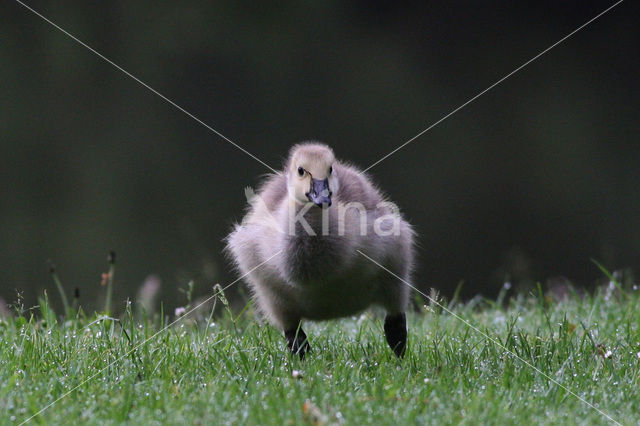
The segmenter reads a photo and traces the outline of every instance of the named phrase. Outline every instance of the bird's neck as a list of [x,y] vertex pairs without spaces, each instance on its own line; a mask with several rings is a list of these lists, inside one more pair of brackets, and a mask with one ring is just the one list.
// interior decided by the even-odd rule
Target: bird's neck
[[331,210],[328,208],[321,208],[310,203],[303,204],[294,199],[289,199],[288,207],[288,211],[286,215],[287,221],[285,229],[290,235],[301,236],[307,235],[310,236],[321,236],[329,234],[331,217]]

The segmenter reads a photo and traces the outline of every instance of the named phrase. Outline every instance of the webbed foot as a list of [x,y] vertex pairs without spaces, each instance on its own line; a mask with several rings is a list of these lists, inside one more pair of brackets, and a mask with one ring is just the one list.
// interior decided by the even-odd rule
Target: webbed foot
[[393,316],[387,315],[385,318],[384,327],[385,335],[387,342],[398,358],[403,358],[405,353],[407,338],[406,316],[404,312]]
[[287,341],[287,345],[293,355],[297,354],[300,358],[302,360],[306,354],[311,348],[308,342],[307,337],[305,333],[301,327],[299,327],[289,330],[285,330],[285,336]]

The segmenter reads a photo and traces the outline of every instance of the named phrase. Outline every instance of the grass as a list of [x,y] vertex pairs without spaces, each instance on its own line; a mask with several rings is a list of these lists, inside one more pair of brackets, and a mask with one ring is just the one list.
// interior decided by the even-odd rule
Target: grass
[[[87,316],[66,306],[68,316],[56,315],[44,296],[36,315],[24,314],[1,320],[0,325],[0,424],[20,423],[65,394],[69,394],[32,419],[30,423],[149,424],[333,424],[527,424],[604,424],[613,422],[568,392],[567,388],[622,424],[637,424],[640,418],[640,307],[638,291],[615,288],[557,301],[539,294],[520,295],[503,304],[479,299],[464,303],[449,303],[453,312],[480,328],[503,348],[435,306],[409,314],[409,348],[405,360],[397,361],[384,341],[381,318],[372,312],[346,320],[304,324],[314,350],[302,362],[286,353],[282,333],[253,319],[249,309],[240,314],[218,307],[215,316],[206,315],[195,321],[188,317],[152,338],[167,323],[164,315],[135,320],[130,304],[120,319],[98,314]],[[538,373],[508,352],[515,353],[545,374]]]

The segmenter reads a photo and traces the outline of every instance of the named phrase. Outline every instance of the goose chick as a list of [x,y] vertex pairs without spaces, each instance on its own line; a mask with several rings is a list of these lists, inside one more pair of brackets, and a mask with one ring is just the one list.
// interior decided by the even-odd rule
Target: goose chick
[[250,207],[241,224],[237,224],[226,239],[227,251],[253,293],[259,311],[275,326],[283,330],[290,350],[302,357],[310,348],[300,320],[324,320],[357,314],[372,305],[378,305],[386,310],[384,329],[387,342],[399,358],[404,355],[407,337],[405,310],[408,302],[409,287],[360,254],[358,249],[408,282],[414,259],[414,233],[410,225],[403,219],[395,205],[387,200],[365,175],[354,167],[336,160],[332,149],[321,143],[302,143],[291,148],[284,170],[280,173],[269,176],[253,197],[248,193]]

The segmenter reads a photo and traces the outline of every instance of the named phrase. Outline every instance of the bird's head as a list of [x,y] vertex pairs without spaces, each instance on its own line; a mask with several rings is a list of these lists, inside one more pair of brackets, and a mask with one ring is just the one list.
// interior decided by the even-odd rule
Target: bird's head
[[338,191],[338,181],[334,167],[335,158],[332,149],[324,144],[316,143],[304,143],[296,145],[291,149],[286,169],[289,197],[300,204],[311,202],[320,207],[327,208],[332,205],[332,198]]

